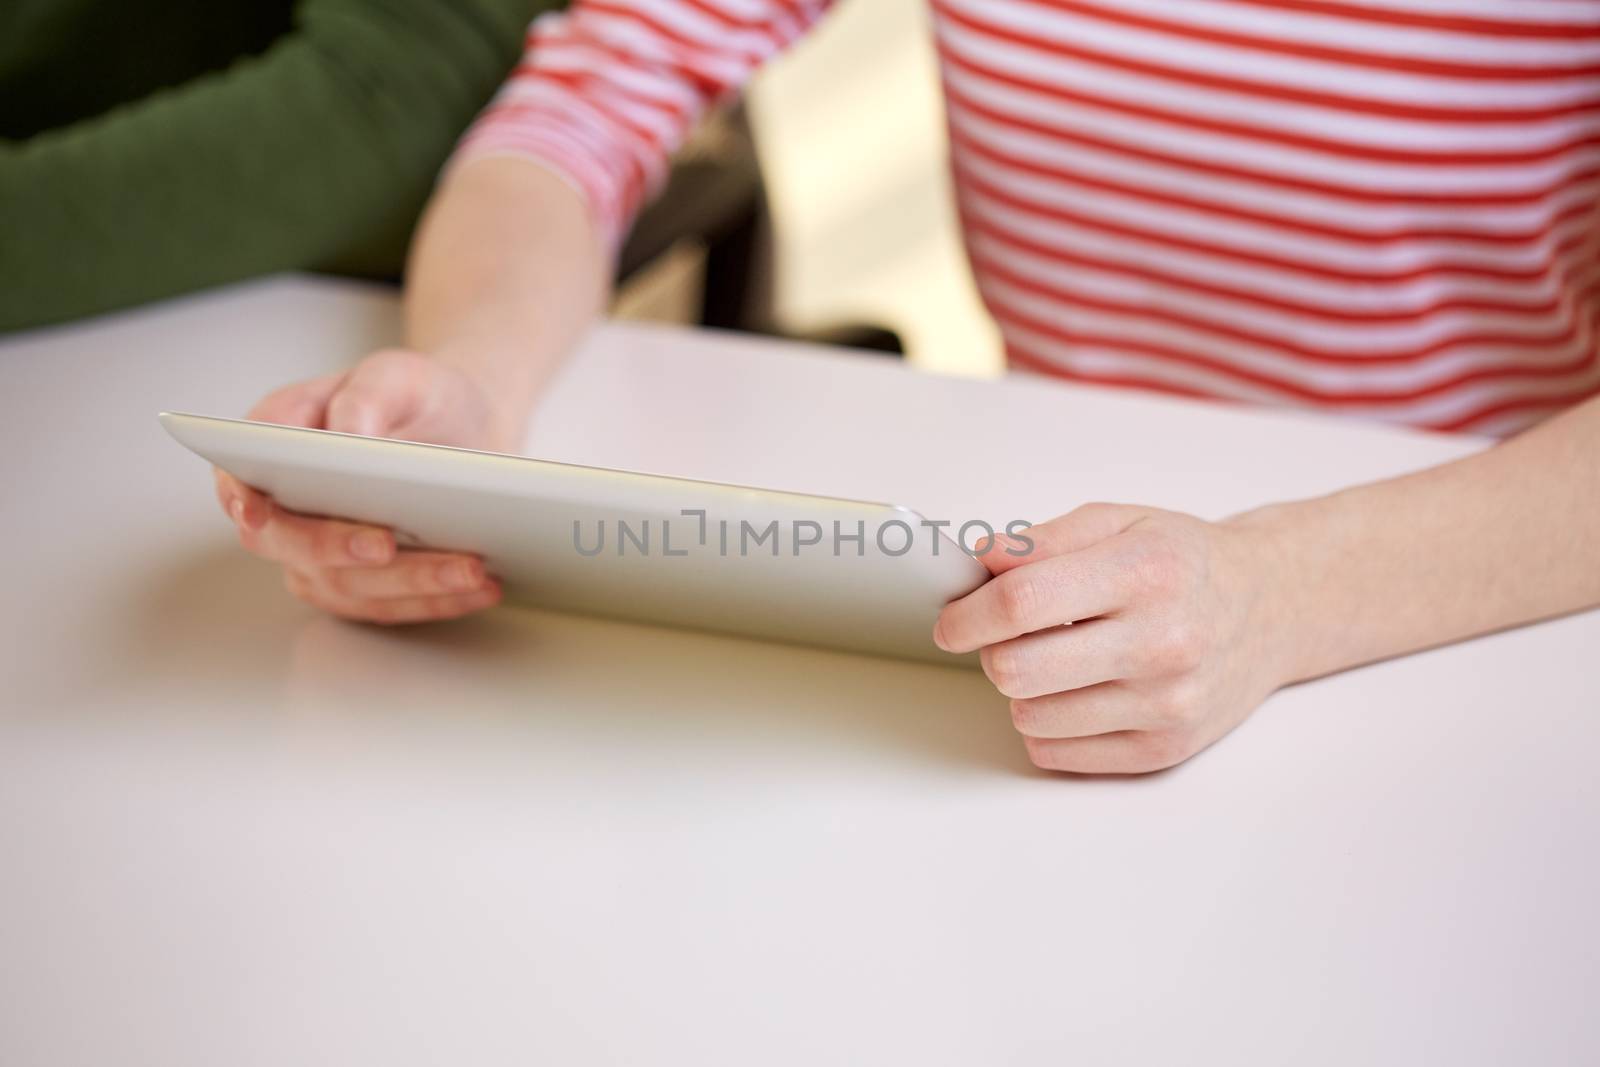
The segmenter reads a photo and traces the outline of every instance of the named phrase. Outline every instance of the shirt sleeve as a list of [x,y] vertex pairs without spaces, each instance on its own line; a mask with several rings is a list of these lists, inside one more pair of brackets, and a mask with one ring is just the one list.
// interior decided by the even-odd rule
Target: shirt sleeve
[[[318,268],[377,274],[399,269],[411,226],[452,148],[518,59],[529,18],[554,0],[301,0],[292,31],[265,52],[82,121],[23,140],[0,143],[0,331],[44,324],[274,271]],[[94,77],[86,67],[63,77]]]
[[832,0],[575,0],[567,12],[540,16],[529,29],[524,57],[500,92],[464,137],[451,165],[494,154],[531,158],[558,174],[583,197],[611,249],[619,243],[642,204],[663,186],[671,157],[704,112],[736,94],[758,67],[804,33],[828,7]]

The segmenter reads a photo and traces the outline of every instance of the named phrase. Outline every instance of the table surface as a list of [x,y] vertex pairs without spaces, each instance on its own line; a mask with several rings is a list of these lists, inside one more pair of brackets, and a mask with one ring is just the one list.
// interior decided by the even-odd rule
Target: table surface
[[[1600,1055],[1596,772],[1600,614],[1581,615],[1348,673],[1280,693],[1231,738],[1172,772],[1135,779],[1073,779],[1031,770],[999,699],[978,673],[505,608],[461,624],[397,631],[345,626],[291,602],[273,569],[236,550],[201,463],[164,437],[153,416],[162,407],[235,414],[272,386],[336,367],[396,333],[394,296],[356,285],[283,277],[0,343],[5,583],[0,622],[0,1061],[8,1065],[716,1063],[1572,1062]],[[1043,519],[1089,499],[1127,499],[1213,515],[1424,466],[1478,447],[1471,441],[1015,378],[985,383],[920,375],[880,357],[690,330],[611,325],[596,330],[538,411],[527,451],[545,457],[911,504],[933,514]]]

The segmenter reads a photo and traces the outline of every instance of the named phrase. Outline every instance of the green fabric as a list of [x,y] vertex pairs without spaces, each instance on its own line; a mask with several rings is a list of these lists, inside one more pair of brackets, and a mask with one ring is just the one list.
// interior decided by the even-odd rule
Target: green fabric
[[315,269],[369,276],[397,276],[412,226],[451,147],[515,62],[529,19],[557,0],[299,0],[5,0],[0,15],[0,330],[50,323],[277,270]]

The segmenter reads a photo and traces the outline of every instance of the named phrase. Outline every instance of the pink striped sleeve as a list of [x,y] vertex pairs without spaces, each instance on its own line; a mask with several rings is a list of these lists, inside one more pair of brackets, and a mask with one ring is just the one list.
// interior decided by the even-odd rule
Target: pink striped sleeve
[[543,15],[530,26],[524,58],[499,93],[462,140],[451,165],[492,154],[532,158],[558,174],[581,193],[611,247],[618,245],[640,206],[664,184],[670,157],[705,111],[737,92],[760,65],[800,35],[820,16],[832,0],[575,0],[566,12]]

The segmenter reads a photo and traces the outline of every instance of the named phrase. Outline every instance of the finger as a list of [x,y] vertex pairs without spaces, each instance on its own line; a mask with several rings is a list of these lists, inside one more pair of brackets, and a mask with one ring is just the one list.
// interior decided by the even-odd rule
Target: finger
[[326,405],[344,378],[344,374],[333,374],[292,384],[267,395],[250,410],[246,417],[251,420],[286,425],[320,428],[324,425]]
[[400,551],[388,566],[328,568],[309,576],[325,584],[333,594],[359,600],[444,595],[474,592],[485,588],[491,581],[481,560],[464,554],[423,551]]
[[973,545],[972,554],[995,576],[1022,565],[1034,558],[1035,545],[1024,530],[1020,536],[1004,533],[999,533],[981,538]]
[[219,468],[213,468],[214,482],[217,498],[224,511],[235,524],[242,536],[259,530],[272,512],[269,498]]
[[1024,736],[1042,739],[1076,738],[1137,729],[1148,729],[1161,725],[1160,717],[1150,710],[1147,699],[1123,682],[1112,681],[1068,691],[1011,700],[1012,725]]
[[327,429],[369,436],[384,436],[419,413],[422,400],[417,384],[421,377],[418,362],[427,358],[414,353],[395,350],[376,353],[363,361],[348,375],[330,398],[327,407]]
[[250,529],[241,528],[241,541],[247,549],[261,556],[301,570],[331,567],[382,566],[392,561],[397,550],[393,534],[382,527],[300,515],[283,509],[268,498],[262,498],[268,514],[260,526]]
[[501,589],[497,583],[471,593],[368,601],[372,614],[363,616],[369,621],[385,625],[402,625],[455,619],[495,606],[501,599]]
[[1142,774],[1166,769],[1186,760],[1203,746],[1193,743],[1181,735],[1152,731],[1126,731],[1071,739],[1045,739],[1025,737],[1024,742],[1032,762],[1043,769],[1084,774]]
[[984,539],[974,546],[974,552],[995,575],[1035,561],[1080,551],[1124,531],[1140,519],[1150,514],[1152,509],[1140,506],[1097,502],[1083,505],[1066,514],[1039,524],[1019,529],[1009,526],[1006,534],[996,534],[993,547]]
[[1081,551],[1062,556],[1039,559],[995,577],[965,597],[948,604],[939,614],[934,633],[934,642],[947,651],[965,653],[1028,633],[1102,615],[1126,605],[1131,595],[1127,570],[1116,563],[1114,541],[1102,541]]
[[360,599],[335,594],[300,572],[290,571],[286,573],[286,584],[294,595],[318,608],[345,619],[389,625],[411,624],[453,619],[494,606],[502,598],[501,586],[492,581],[481,589],[468,593],[410,597]]
[[982,648],[979,659],[987,676],[1002,694],[1019,700],[1083,688],[1129,676],[1135,664],[1137,648],[1131,626],[1118,620],[1095,620],[1028,635]]
[[234,503],[248,487],[233,476],[220,468],[212,467],[215,496],[220,506],[225,514],[232,515]]

